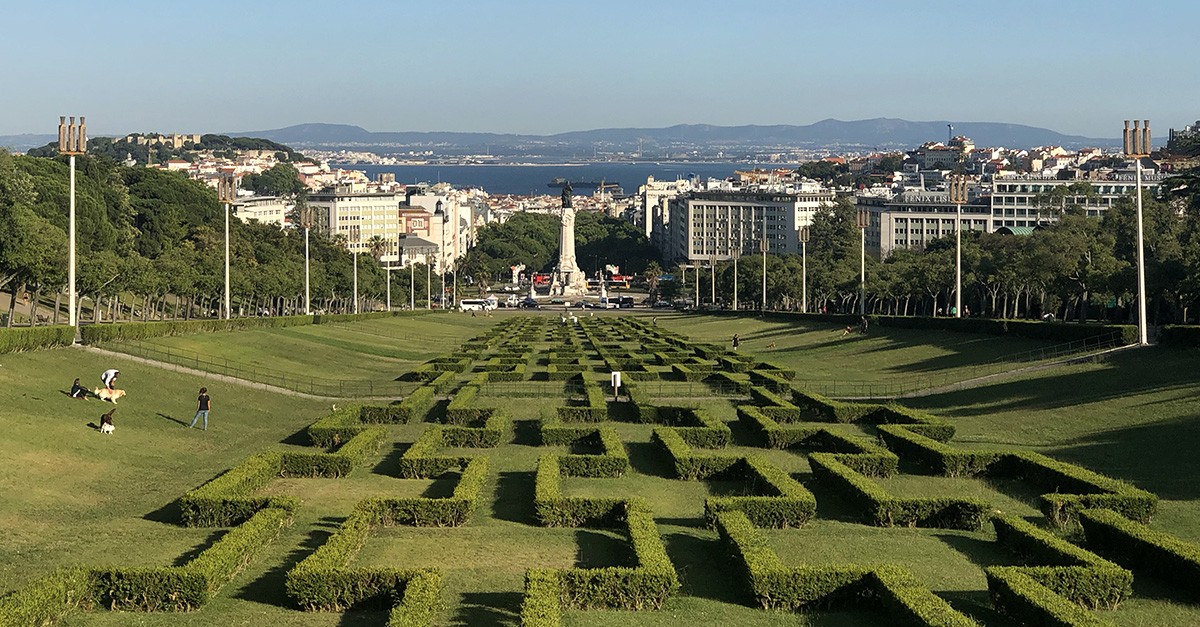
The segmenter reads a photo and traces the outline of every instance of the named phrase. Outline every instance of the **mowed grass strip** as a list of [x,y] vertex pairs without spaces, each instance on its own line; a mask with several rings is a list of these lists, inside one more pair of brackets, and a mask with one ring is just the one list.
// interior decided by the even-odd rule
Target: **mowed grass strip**
[[450,312],[420,316],[374,319],[360,322],[316,325],[156,338],[149,342],[155,346],[224,359],[236,364],[257,366],[271,371],[324,378],[362,380],[390,380],[431,358],[449,353],[465,341],[490,327],[497,319],[475,318]]
[[[60,565],[149,563],[166,564],[211,536],[212,530],[185,530],[169,525],[179,518],[173,502],[187,490],[205,482],[255,452],[287,438],[329,410],[324,403],[218,383],[125,360],[68,348],[3,356],[0,362],[0,425],[4,426],[0,447],[0,516],[6,534],[0,545],[0,590],[9,590]],[[89,387],[99,387],[99,373],[110,367],[122,371],[116,385],[128,393],[116,406],[95,399],[77,400],[66,395],[75,376]],[[213,402],[208,431],[185,428],[194,416],[199,387],[207,386]],[[115,434],[103,436],[89,424],[98,424],[101,414],[114,409]]]

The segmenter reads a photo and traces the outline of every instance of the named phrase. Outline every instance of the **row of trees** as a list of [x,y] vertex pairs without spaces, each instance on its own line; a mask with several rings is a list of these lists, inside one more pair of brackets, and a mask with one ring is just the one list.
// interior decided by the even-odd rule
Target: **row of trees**
[[[1028,236],[965,232],[963,238],[963,303],[973,315],[1016,318],[1052,314],[1057,318],[1131,320],[1136,308],[1136,220],[1134,198],[1123,198],[1098,218],[1087,216],[1085,208],[1071,202],[1089,197],[1085,184],[1068,194],[1061,193],[1040,199],[1046,216],[1059,218]],[[1194,176],[1183,176],[1163,186],[1170,191],[1161,199],[1146,193],[1143,202],[1149,314],[1153,322],[1195,320],[1194,307],[1200,295],[1200,183]],[[946,315],[955,299],[955,242],[953,236],[934,241],[922,250],[898,249],[882,262],[867,256],[865,309],[869,312],[903,315]],[[844,198],[815,216],[808,248],[808,310],[857,312],[860,298],[860,239],[852,200]],[[771,308],[798,309],[802,298],[802,261],[799,255],[767,255],[767,301]],[[696,275],[689,272],[687,284],[680,284],[681,268],[674,282],[662,282],[662,296],[710,301],[714,271],[718,303],[728,307],[733,293],[733,262],[720,262],[714,270],[703,268],[698,291],[693,282]],[[741,306],[757,306],[761,299],[762,264],[757,256],[747,256],[738,265],[738,289]]]
[[[86,300],[94,320],[142,319],[217,315],[222,298],[224,252],[223,209],[212,190],[177,173],[121,165],[102,157],[85,157],[77,161],[77,284],[80,319]],[[0,289],[10,294],[8,325],[12,325],[17,302],[42,303],[44,310],[31,305],[31,323],[39,323],[38,311],[46,311],[46,322],[57,322],[66,301],[68,172],[65,160],[11,155],[0,150]],[[304,231],[231,220],[231,288],[234,313],[292,313],[303,310]],[[339,243],[315,234],[311,238],[311,292],[313,308],[331,311],[353,311],[353,258]],[[375,307],[386,296],[386,273],[374,257],[363,255],[358,258],[359,293],[366,307]],[[393,285],[393,301],[408,303],[409,276]],[[426,273],[423,266],[414,271],[421,303],[425,301]]]

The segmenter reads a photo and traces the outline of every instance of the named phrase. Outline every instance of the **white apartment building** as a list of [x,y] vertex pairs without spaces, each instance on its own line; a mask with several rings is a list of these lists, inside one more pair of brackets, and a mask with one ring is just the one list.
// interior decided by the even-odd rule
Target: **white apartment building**
[[266,224],[275,224],[281,228],[285,226],[287,213],[291,210],[294,205],[286,203],[280,198],[273,196],[253,196],[240,198],[232,205],[233,215],[244,222],[255,221]]
[[663,225],[665,232],[663,253],[665,262],[685,261],[690,263],[715,260],[727,260],[739,255],[757,253],[765,242],[768,251],[774,253],[800,253],[799,229],[810,225],[816,212],[823,206],[832,204],[835,195],[814,182],[806,182],[800,185],[786,188],[740,191],[692,191],[669,202],[669,218]]
[[[911,189],[892,196],[860,195],[856,197],[856,206],[868,210],[870,218],[865,234],[867,251],[878,258],[886,258],[897,248],[922,249],[932,240],[955,235],[959,209],[950,202],[948,191]],[[980,196],[977,189],[969,193],[967,203],[962,206],[962,230],[991,231],[991,209],[986,197]]]
[[683,179],[672,181],[656,181],[653,176],[649,176],[645,185],[639,187],[639,194],[641,202],[640,210],[635,216],[634,225],[641,227],[647,237],[651,237],[654,225],[654,213],[656,209],[665,212],[669,201],[674,198],[693,189],[693,184],[691,180]]
[[314,224],[332,237],[344,236],[348,250],[362,254],[371,254],[369,241],[375,236],[380,236],[388,244],[380,261],[394,263],[399,261],[397,243],[401,230],[399,214],[401,198],[393,193],[375,193],[351,191],[351,186],[340,185],[309,195],[309,205],[313,208]]
[[[1136,176],[1132,169],[1123,171],[1095,173],[1089,178],[1071,179],[1050,178],[1038,175],[1011,175],[994,177],[991,198],[991,213],[992,223],[988,230],[994,230],[1004,226],[1013,227],[1030,227],[1057,219],[1057,213],[1053,208],[1038,204],[1040,198],[1058,188],[1077,183],[1089,183],[1097,196],[1092,199],[1077,195],[1066,199],[1066,204],[1084,207],[1089,216],[1100,217],[1122,197],[1131,197],[1135,194]],[[1144,166],[1142,176],[1144,188],[1148,191],[1159,185],[1165,176],[1155,170]]]

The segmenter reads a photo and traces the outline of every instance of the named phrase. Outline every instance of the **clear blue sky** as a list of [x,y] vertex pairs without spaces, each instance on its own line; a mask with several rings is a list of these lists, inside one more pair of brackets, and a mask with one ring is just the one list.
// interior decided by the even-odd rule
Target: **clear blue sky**
[[1138,3],[1076,0],[942,1],[582,1],[246,1],[0,1],[0,134],[54,133],[58,114],[87,114],[93,134],[135,131],[219,132],[268,129],[306,122],[348,123],[376,131],[433,130],[545,133],[608,127],[657,127],[681,123],[742,124],[807,124],[823,119],[903,118],[911,120],[1003,121],[1096,137],[1117,137],[1123,118],[1150,118],[1156,135],[1200,119],[1200,2],[1181,0]]

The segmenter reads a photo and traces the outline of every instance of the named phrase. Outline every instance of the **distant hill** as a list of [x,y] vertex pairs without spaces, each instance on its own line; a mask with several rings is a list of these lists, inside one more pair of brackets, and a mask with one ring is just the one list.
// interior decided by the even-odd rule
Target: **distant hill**
[[1021,148],[1043,145],[1058,145],[1075,148],[1089,146],[1111,147],[1120,144],[1117,138],[1093,138],[1064,134],[1048,129],[1018,124],[987,122],[912,121],[888,118],[848,121],[829,119],[807,125],[765,125],[721,126],[702,124],[685,124],[662,128],[622,128],[575,131],[549,135],[443,132],[372,132],[353,125],[311,123],[270,130],[236,133],[230,135],[260,137],[298,147],[334,148],[339,147],[436,146],[504,148],[509,147],[614,145],[634,148],[641,142],[662,145],[728,146],[759,146],[901,148],[912,148],[929,141],[944,141],[947,137],[947,124],[954,124],[954,135],[966,135],[982,146],[1001,146]]

